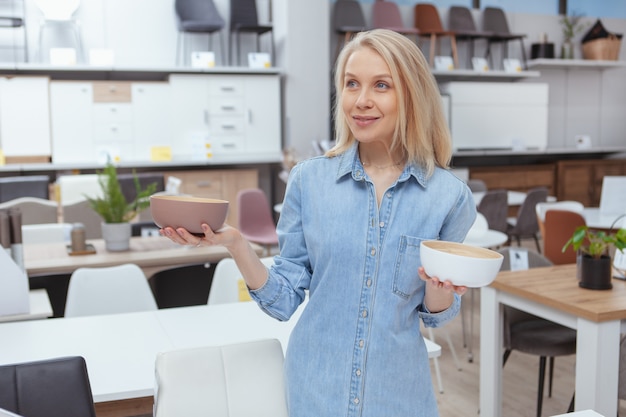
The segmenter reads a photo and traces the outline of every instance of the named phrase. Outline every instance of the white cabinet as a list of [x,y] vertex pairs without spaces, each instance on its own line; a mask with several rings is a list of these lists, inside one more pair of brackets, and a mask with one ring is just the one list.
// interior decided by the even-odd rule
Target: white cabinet
[[176,158],[187,159],[205,159],[212,157],[267,153],[279,153],[281,148],[280,81],[278,75],[170,75],[171,98],[172,132],[176,145],[173,151]]
[[20,157],[39,156],[45,159],[49,158],[51,154],[50,131],[50,118],[48,109],[49,95],[48,91],[49,77],[17,77],[9,78],[1,77],[0,82],[0,147],[6,157]]
[[168,82],[132,82],[133,133],[135,148],[134,155],[136,160],[146,161],[151,160],[151,152],[154,147],[171,146],[172,140],[170,125],[171,116],[169,112],[170,104],[170,90]]
[[50,109],[52,140],[52,163],[79,163],[95,161],[96,157],[93,136],[93,91],[91,82],[55,81],[50,83]]

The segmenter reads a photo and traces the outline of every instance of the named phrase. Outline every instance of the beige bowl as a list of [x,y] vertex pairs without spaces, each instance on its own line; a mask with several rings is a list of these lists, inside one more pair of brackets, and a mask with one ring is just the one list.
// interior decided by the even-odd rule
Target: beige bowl
[[433,240],[422,242],[420,246],[420,254],[422,265],[429,276],[436,277],[443,281],[449,280],[455,285],[471,287],[480,287],[488,285],[494,280],[500,269],[503,259],[503,255],[489,249],[452,242]]
[[207,223],[214,231],[219,229],[223,226],[228,210],[229,202],[224,200],[187,196],[159,195],[154,195],[150,197],[150,207],[152,216],[156,225],[162,228],[167,226],[175,228],[182,227],[194,234],[203,234],[200,224]]

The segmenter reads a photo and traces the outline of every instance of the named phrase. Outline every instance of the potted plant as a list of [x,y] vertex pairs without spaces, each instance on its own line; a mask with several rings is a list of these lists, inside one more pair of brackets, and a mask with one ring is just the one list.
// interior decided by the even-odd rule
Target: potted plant
[[593,289],[608,289],[612,288],[611,280],[612,274],[612,259],[610,255],[610,249],[613,247],[621,252],[626,248],[626,228],[621,228],[614,232],[612,230],[617,221],[626,215],[621,215],[614,221],[608,233],[602,230],[595,230],[591,229],[587,226],[579,226],[574,232],[571,238],[567,241],[562,250],[564,251],[571,245],[573,249],[578,253],[577,260],[579,285],[584,288]]
[[127,201],[124,195],[119,181],[117,177],[116,167],[109,162],[99,176],[99,184],[103,193],[101,197],[94,198],[86,196],[93,210],[103,219],[102,228],[102,234],[105,241],[106,249],[110,251],[121,251],[128,250],[131,233],[130,221],[140,212],[150,206],[149,196],[155,193],[157,184],[152,183],[142,190],[136,174],[134,178],[136,196],[133,201]]
[[573,38],[584,29],[585,25],[579,21],[584,16],[581,14],[573,13],[570,15],[563,15],[560,20],[560,22],[564,39],[561,49],[561,59],[574,59],[574,53]]

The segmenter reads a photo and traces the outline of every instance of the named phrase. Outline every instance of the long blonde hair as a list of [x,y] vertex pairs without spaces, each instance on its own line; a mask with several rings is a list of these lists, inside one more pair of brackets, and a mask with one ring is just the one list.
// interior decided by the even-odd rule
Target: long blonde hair
[[356,139],[351,132],[341,105],[346,65],[351,54],[360,48],[369,48],[379,54],[389,67],[395,88],[398,101],[398,116],[391,151],[401,148],[408,161],[421,165],[430,176],[436,166],[448,168],[452,153],[452,145],[447,122],[442,109],[440,93],[437,84],[426,60],[416,44],[403,35],[390,30],[376,29],[357,34],[343,49],[338,58],[334,76],[336,93],[334,108],[336,139],[336,145],[325,154],[330,157],[336,156],[346,151]]

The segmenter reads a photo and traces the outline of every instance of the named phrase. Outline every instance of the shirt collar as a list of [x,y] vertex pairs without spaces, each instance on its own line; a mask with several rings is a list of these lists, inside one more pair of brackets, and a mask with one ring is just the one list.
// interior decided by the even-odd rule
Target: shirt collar
[[[358,141],[355,140],[351,147],[342,154],[338,156],[339,160],[337,175],[337,180],[351,173],[353,180],[362,180],[364,173],[364,169],[358,155]],[[412,176],[422,187],[426,188],[428,181],[425,170],[420,166],[414,163],[413,162],[405,167],[397,182],[402,182],[407,180]]]

